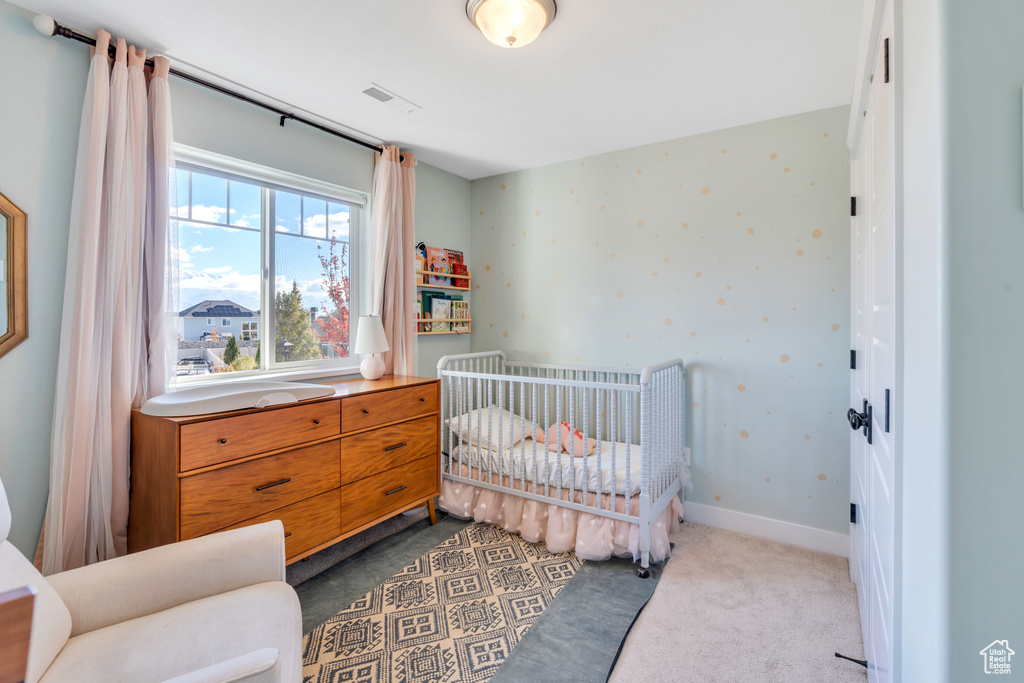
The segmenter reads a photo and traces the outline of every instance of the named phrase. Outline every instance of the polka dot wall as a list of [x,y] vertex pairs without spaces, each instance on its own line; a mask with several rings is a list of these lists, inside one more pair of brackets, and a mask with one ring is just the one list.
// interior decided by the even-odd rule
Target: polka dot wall
[[686,401],[694,490],[686,500],[842,533],[848,531],[848,427],[843,420],[849,397],[849,159],[845,136],[848,108],[839,107],[473,181],[472,190],[473,351],[502,349],[513,359],[556,363],[640,367],[679,356],[687,363],[690,381]]

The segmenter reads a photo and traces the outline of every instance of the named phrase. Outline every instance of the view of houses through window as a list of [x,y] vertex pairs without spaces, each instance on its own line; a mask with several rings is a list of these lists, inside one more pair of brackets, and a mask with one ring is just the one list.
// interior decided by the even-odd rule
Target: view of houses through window
[[352,306],[353,251],[350,230],[359,207],[340,200],[241,177],[234,174],[179,162],[176,172],[177,203],[171,209],[171,217],[176,223],[179,247],[177,253],[180,309],[178,319],[177,377],[183,377],[334,363],[349,357],[349,323]]

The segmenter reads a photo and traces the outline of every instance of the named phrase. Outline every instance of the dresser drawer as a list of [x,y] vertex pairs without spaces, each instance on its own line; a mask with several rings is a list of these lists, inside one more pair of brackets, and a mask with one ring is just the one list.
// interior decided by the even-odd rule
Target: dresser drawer
[[247,456],[300,444],[340,433],[340,404],[336,399],[281,409],[261,411],[247,415],[182,425],[180,429],[181,457],[180,470],[186,471],[216,464]]
[[341,512],[342,531],[347,532],[401,507],[436,494],[438,490],[438,460],[431,456],[380,473],[342,487]]
[[233,525],[230,529],[276,520],[281,520],[284,526],[286,559],[289,559],[337,537],[341,534],[340,511],[340,489],[335,489],[309,499],[298,502]]
[[438,408],[437,383],[425,384],[342,399],[342,431],[346,433],[435,412]]
[[403,423],[341,438],[341,480],[343,485],[428,456],[438,457],[437,416],[428,416]]
[[205,534],[336,488],[340,485],[339,470],[340,466],[338,440],[325,443],[235,465],[189,477],[180,479],[180,539],[184,540]]

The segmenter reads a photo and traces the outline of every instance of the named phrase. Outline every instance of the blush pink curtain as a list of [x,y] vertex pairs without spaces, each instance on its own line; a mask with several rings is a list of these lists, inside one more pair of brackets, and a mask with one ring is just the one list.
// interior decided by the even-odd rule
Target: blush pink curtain
[[167,262],[176,240],[168,223],[172,142],[167,59],[158,57],[151,72],[145,68],[145,54],[118,39],[115,60],[108,59],[109,33],[100,30],[92,53],[81,123],[71,216],[51,448],[50,492],[43,532],[43,571],[47,575],[127,553],[130,409],[165,390],[173,344],[173,278]]
[[376,158],[373,186],[372,215],[372,314],[381,316],[390,351],[383,354],[386,374],[415,375],[417,367],[416,310],[416,294],[414,268],[415,157],[407,152],[404,157],[396,146],[387,146]]

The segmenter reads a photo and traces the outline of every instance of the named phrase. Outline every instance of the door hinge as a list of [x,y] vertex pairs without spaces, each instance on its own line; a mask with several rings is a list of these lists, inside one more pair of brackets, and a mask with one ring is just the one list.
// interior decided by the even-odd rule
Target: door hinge
[[857,370],[856,357],[856,351],[851,348],[850,355],[850,370]]
[[889,45],[890,39],[886,38],[884,41],[884,83],[890,83],[890,52]]
[[890,390],[886,388],[885,393],[885,402],[884,425],[884,431],[889,434],[890,430]]
[[850,523],[855,524],[857,523],[857,505],[854,503],[850,503]]
[[853,217],[857,216],[857,204],[855,196],[851,196],[850,201],[851,199],[850,206],[850,216]]

